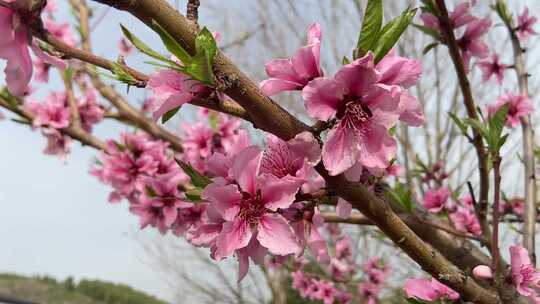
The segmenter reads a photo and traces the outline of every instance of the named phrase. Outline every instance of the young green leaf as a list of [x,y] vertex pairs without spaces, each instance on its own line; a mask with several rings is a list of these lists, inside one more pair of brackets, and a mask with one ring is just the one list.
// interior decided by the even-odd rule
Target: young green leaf
[[431,50],[438,46],[441,43],[437,42],[434,42],[429,44],[423,49],[422,54],[425,55]]
[[416,13],[417,9],[406,9],[401,15],[395,18],[388,23],[382,30],[379,38],[374,49],[375,63],[378,63],[392,48],[397,42],[402,34],[411,22]]
[[213,181],[200,173],[196,170],[189,164],[177,159],[175,159],[178,164],[183,170],[190,178],[193,185],[196,187],[203,189]]
[[170,62],[171,60],[153,50],[133,34],[126,28],[121,24],[120,24],[122,31],[124,35],[138,50],[147,55],[161,61]]
[[171,110],[170,110],[167,112],[161,117],[162,123],[166,123],[169,120],[179,111],[180,107],[180,106],[175,108]]
[[192,58],[188,52],[175,40],[173,36],[169,34],[166,30],[153,20],[152,23],[153,29],[160,37],[166,48],[174,55],[185,65],[189,64],[191,62]]
[[449,117],[453,120],[457,127],[459,128],[463,135],[468,135],[468,128],[467,124],[463,122],[460,118],[455,115],[454,113],[448,112]]
[[185,67],[185,72],[197,80],[205,84],[210,85],[214,84],[214,75],[212,69],[214,58],[217,51],[217,45],[212,34],[205,26],[197,36],[195,41],[196,47],[196,54],[193,58],[191,63]]
[[411,25],[424,33],[438,40],[440,40],[441,36],[439,32],[431,28],[429,28],[425,26],[413,23]]
[[474,129],[485,139],[487,139],[489,136],[489,132],[487,128],[479,121],[475,119],[474,119],[467,118],[463,121],[472,127]]
[[509,109],[509,104],[507,103],[498,109],[493,116],[489,118],[488,124],[489,132],[488,137],[486,140],[491,151],[499,153],[498,152],[506,140],[506,135],[505,137],[501,137],[504,126],[506,121],[506,117]]
[[383,9],[382,0],[368,0],[364,17],[361,30],[354,55],[354,59],[361,57],[366,54],[370,50],[372,50],[374,45],[377,40],[379,32],[381,29],[383,17]]
[[199,33],[196,38],[195,43],[196,47],[196,51],[197,53],[201,53],[204,51],[206,51],[211,63],[213,64],[213,61],[215,56],[217,52],[217,44],[212,33],[205,27],[199,32]]
[[111,71],[117,80],[118,80],[129,85],[135,85],[139,83],[121,64],[114,62],[116,63],[113,63]]

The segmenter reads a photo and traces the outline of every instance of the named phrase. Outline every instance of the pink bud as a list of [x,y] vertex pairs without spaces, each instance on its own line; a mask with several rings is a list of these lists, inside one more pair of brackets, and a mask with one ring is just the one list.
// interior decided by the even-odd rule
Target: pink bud
[[493,277],[493,273],[490,267],[489,267],[485,265],[477,265],[473,270],[473,275],[475,278],[482,279],[490,279]]

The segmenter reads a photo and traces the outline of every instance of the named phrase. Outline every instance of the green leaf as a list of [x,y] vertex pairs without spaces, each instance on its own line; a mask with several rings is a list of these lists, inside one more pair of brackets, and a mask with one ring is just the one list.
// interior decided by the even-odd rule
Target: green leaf
[[406,188],[404,184],[398,183],[397,182],[393,189],[388,189],[387,193],[397,202],[401,205],[406,212],[411,213],[414,211],[415,205],[415,201],[412,195],[412,192]]
[[505,124],[507,115],[509,108],[509,103],[506,103],[498,109],[495,113],[489,120],[488,125],[489,123],[489,128],[492,133],[498,137],[500,137],[501,134]]
[[417,9],[406,9],[401,15],[392,20],[382,29],[381,34],[376,44],[374,51],[375,59],[375,63],[378,63],[390,50],[396,44],[400,37],[411,22],[416,13]]
[[172,62],[171,60],[153,50],[138,38],[134,35],[126,28],[121,24],[120,24],[122,31],[127,39],[140,51],[145,54],[158,60],[168,62]]
[[164,114],[163,115],[161,118],[163,124],[167,122],[169,120],[179,111],[180,107],[181,106],[179,106],[175,108],[170,110]]
[[500,17],[503,21],[504,23],[510,25],[510,27],[513,27],[513,21],[512,14],[509,12],[505,2],[503,1],[496,1],[498,2],[490,7],[494,10],[495,10]]
[[464,121],[474,129],[485,139],[486,139],[490,136],[488,136],[489,132],[483,124],[479,121],[475,119],[466,118]]
[[422,11],[425,12],[431,13],[433,15],[437,16],[438,14],[438,10],[436,6],[432,0],[421,0],[421,1],[424,6],[422,7]]
[[125,68],[125,67],[120,64],[115,62],[116,63],[113,63],[111,71],[115,77],[115,79],[116,79],[129,85],[135,85],[139,83]]
[[365,13],[363,20],[362,26],[354,56],[354,59],[361,57],[367,53],[368,51],[372,50],[375,43],[377,41],[379,32],[381,29],[383,17],[383,9],[382,0],[368,0]]
[[350,64],[350,61],[345,55],[342,60],[342,64],[345,65]]
[[153,30],[159,35],[167,50],[177,57],[184,65],[188,65],[192,60],[191,56],[175,39],[172,35],[171,35],[162,27],[155,21],[153,19],[152,24]]
[[509,109],[509,102],[498,109],[494,115],[490,117],[488,122],[489,132],[487,140],[489,148],[493,152],[498,153],[500,149],[506,140],[507,136],[501,137],[504,126],[506,121],[506,117]]
[[437,42],[434,42],[429,44],[423,49],[422,54],[425,55],[431,50],[438,46],[441,43]]
[[189,164],[177,159],[175,159],[178,164],[183,170],[190,178],[192,183],[195,187],[203,189],[213,181],[200,173]]
[[198,202],[202,201],[201,192],[202,192],[200,188],[194,188],[196,189],[191,189],[185,192],[185,195],[188,200],[192,202]]
[[210,58],[210,62],[213,63],[214,58],[217,52],[217,44],[212,33],[205,27],[199,32],[199,33],[196,38],[195,42],[196,50],[197,53],[207,52],[208,57]]
[[70,67],[69,67],[65,69],[64,74],[64,78],[67,80],[65,81],[71,82],[73,78],[73,69]]
[[455,115],[454,113],[448,112],[449,117],[453,120],[456,125],[461,131],[463,135],[467,136],[468,134],[468,128],[467,124],[463,122],[460,118]]
[[196,46],[196,55],[192,58],[192,62],[185,67],[185,72],[197,80],[205,84],[210,85],[214,84],[214,75],[212,69],[214,58],[217,52],[217,45],[212,35],[207,28],[203,28],[197,37],[195,42]]
[[438,40],[440,40],[441,36],[439,32],[433,29],[422,25],[412,23],[411,25],[424,33]]

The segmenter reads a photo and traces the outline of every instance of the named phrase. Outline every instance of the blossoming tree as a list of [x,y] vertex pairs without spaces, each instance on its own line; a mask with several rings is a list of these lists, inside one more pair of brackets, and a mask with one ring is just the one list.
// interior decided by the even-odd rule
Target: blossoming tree
[[[0,0],[0,58],[6,61],[6,86],[0,95],[0,106],[12,114],[12,120],[40,131],[48,139],[44,153],[66,158],[74,141],[97,150],[97,158],[89,173],[111,188],[110,203],[128,202],[130,212],[139,218],[141,229],[149,228],[187,240],[193,246],[205,248],[214,261],[235,258],[238,262],[238,281],[243,281],[252,264],[283,270],[301,298],[326,303],[377,303],[395,266],[375,256],[356,264],[350,231],[343,226],[373,225],[426,273],[424,278],[410,278],[401,284],[403,303],[540,303],[540,274],[535,267],[535,225],[537,220],[533,104],[528,88],[529,76],[525,60],[526,45],[534,34],[535,19],[526,8],[516,17],[503,1],[494,1],[490,17],[475,14],[476,1],[463,1],[450,5],[443,0],[422,0],[418,8],[408,8],[385,21],[382,0],[370,0],[358,5],[364,12],[357,40],[334,72],[326,70],[321,57],[324,28],[315,21],[307,29],[306,41],[287,58],[269,60],[265,67],[268,78],[259,83],[246,76],[219,48],[220,34],[198,24],[199,0],[189,0],[185,17],[164,0],[98,0],[94,1],[127,12],[153,30],[169,53],[161,54],[122,24],[118,29],[124,36],[118,43],[119,56],[116,61],[93,54],[90,36],[91,11],[85,0],[68,0],[77,20],[78,39],[71,24],[55,21],[56,2],[49,0]],[[422,92],[413,88],[431,67],[422,66],[421,58],[412,58],[396,44],[411,24],[432,40],[423,50],[425,54],[446,48],[456,77],[456,101],[464,105],[466,115],[450,110],[448,120],[453,139],[463,138],[475,152],[474,166],[478,176],[456,185],[443,156],[439,137],[436,156],[412,160],[406,151],[401,158],[397,150],[412,145],[406,134],[409,127],[422,129],[430,118],[423,109],[428,106]],[[522,128],[519,170],[522,174],[523,195],[510,198],[501,190],[501,164],[516,162],[502,152],[513,128]],[[482,108],[470,82],[476,69],[482,73],[482,81],[506,82],[512,69],[517,79],[517,86]],[[503,25],[513,54],[509,63],[484,41],[495,21]],[[51,70],[59,71],[65,89],[51,92],[43,101],[36,101],[30,85],[47,84]],[[510,259],[505,261],[505,246],[500,239],[500,227],[510,221],[521,223],[522,239],[508,248]],[[95,126],[108,118],[133,130],[120,133],[117,139],[102,140],[92,133]],[[184,122],[178,134],[164,127],[187,104],[199,107],[195,122]],[[277,102],[288,91],[297,103],[303,104],[310,123],[305,123]],[[140,107],[115,89],[119,87],[146,89],[150,95]],[[150,74],[129,66],[124,59],[135,51],[147,56]],[[261,145],[242,125],[243,120],[265,136]],[[107,71],[113,82],[107,82],[99,69]]]

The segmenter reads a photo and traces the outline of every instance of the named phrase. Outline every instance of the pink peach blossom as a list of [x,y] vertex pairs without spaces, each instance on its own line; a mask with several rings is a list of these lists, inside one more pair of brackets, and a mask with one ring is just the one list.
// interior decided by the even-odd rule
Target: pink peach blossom
[[[300,248],[293,233],[292,229],[284,218],[275,212],[280,208],[288,208],[293,202],[301,184],[288,181],[282,181],[273,175],[269,174],[259,174],[262,152],[257,146],[251,146],[238,153],[235,158],[231,170],[236,184],[227,184],[223,178],[216,178],[213,183],[207,186],[203,192],[203,197],[213,204],[225,222],[222,230],[216,240],[216,251],[215,256],[218,260],[228,256],[237,250],[244,248],[253,240],[255,249],[258,245],[268,249],[270,253],[278,255],[286,255],[299,252]],[[254,252],[250,250],[246,254],[250,255]]]
[[450,198],[450,193],[449,189],[445,187],[442,187],[436,190],[430,189],[426,191],[423,201],[424,206],[429,212],[434,213],[438,213],[444,208],[447,203],[449,196]]
[[508,93],[503,95],[498,98],[496,103],[492,106],[488,106],[488,112],[491,114],[495,113],[499,108],[508,103],[509,103],[509,107],[506,119],[506,125],[511,128],[515,128],[519,123],[521,117],[528,115],[533,112],[534,108],[532,103],[528,97],[523,95],[515,95],[511,93]]
[[153,113],[153,119],[156,120],[164,114],[171,110],[184,104],[192,100],[196,94],[202,91],[205,88],[197,82],[191,79],[185,74],[172,70],[164,69],[166,70],[161,70],[151,75],[147,85],[149,89],[153,92],[156,100],[156,103],[152,109]]
[[103,107],[97,101],[97,91],[93,88],[88,88],[85,94],[85,97],[80,99],[78,105],[78,109],[80,116],[82,127],[88,132],[92,132],[92,126],[98,123],[103,119],[104,111]]
[[54,64],[61,68],[65,66],[63,62],[53,58],[43,52],[29,36],[28,28],[22,22],[19,13],[12,9],[2,6],[0,8],[0,58],[8,61],[5,69],[6,79],[8,89],[12,94],[21,96],[28,92],[28,85],[32,77],[33,69],[32,62],[28,48],[30,47],[37,56],[46,61]]
[[525,40],[529,37],[537,34],[533,27],[537,21],[537,17],[533,16],[529,16],[529,10],[526,6],[523,10],[522,14],[518,16],[518,23],[516,31],[517,35],[519,39],[524,41]]
[[486,18],[478,19],[472,21],[468,23],[462,36],[457,41],[459,47],[461,51],[462,58],[464,66],[466,71],[468,71],[471,57],[476,57],[481,59],[487,57],[489,53],[489,50],[486,44],[481,40],[483,35],[486,34],[491,26],[492,22],[487,16]]
[[56,38],[61,41],[70,46],[74,46],[76,43],[76,39],[74,35],[68,22],[62,23],[58,23],[53,20],[49,19],[45,21],[45,28]]
[[510,246],[511,266],[512,281],[518,292],[522,295],[527,297],[540,295],[539,290],[540,274],[531,262],[527,249],[519,245]]
[[434,279],[429,280],[423,279],[407,279],[403,288],[406,293],[408,298],[415,298],[420,300],[429,301],[435,301],[439,299],[444,298],[452,300],[455,300],[459,298],[459,294],[443,284]]
[[301,48],[290,59],[274,59],[266,64],[266,72],[270,78],[261,82],[261,89],[269,96],[285,91],[297,90],[301,90],[313,79],[322,76],[322,72],[320,66],[320,57],[321,31],[319,23],[315,23],[310,26],[308,32],[307,45]]
[[485,59],[479,62],[478,65],[481,70],[483,74],[483,81],[487,81],[493,76],[495,76],[498,84],[501,85],[504,78],[504,71],[506,70],[507,66],[499,61],[499,58],[497,54],[493,52],[491,59]]
[[121,56],[126,56],[130,55],[133,52],[134,48],[132,44],[126,39],[123,37],[119,40],[118,45],[119,51]]
[[374,68],[373,53],[368,53],[367,55],[341,68],[334,78],[318,78],[310,82],[303,90],[303,96],[308,114],[312,117],[324,121],[337,117],[336,125],[331,129],[323,146],[322,155],[323,163],[331,175],[336,175],[342,173],[351,168],[357,163],[368,168],[384,170],[388,165],[391,158],[396,154],[396,141],[389,135],[388,130],[396,123],[399,117],[398,111],[400,91],[397,86],[390,86],[378,83],[382,74]]

